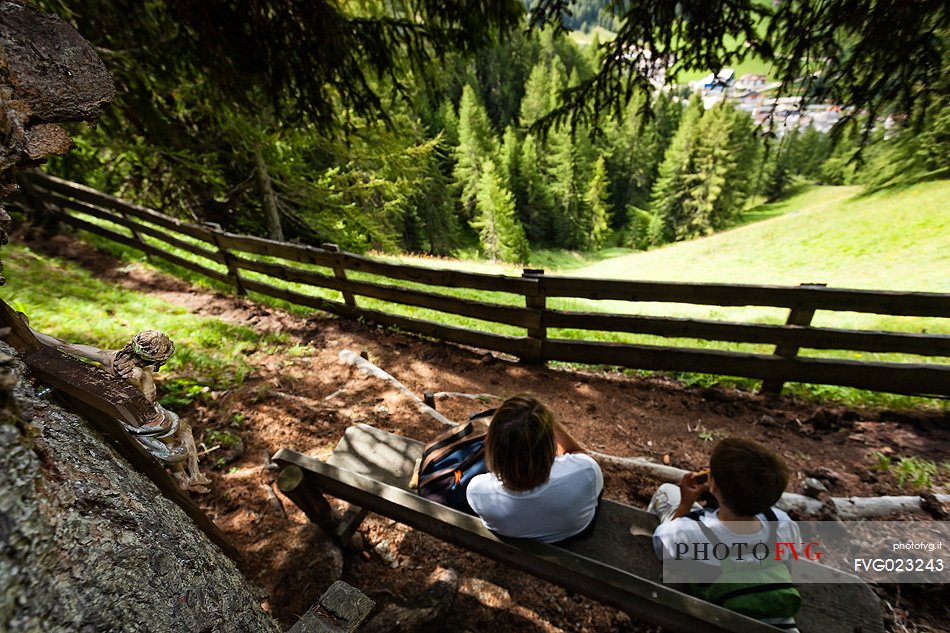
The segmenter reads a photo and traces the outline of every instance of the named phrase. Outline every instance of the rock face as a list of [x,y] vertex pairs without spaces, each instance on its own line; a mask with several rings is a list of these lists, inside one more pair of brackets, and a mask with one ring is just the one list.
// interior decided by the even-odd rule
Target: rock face
[[[27,380],[20,379],[12,393],[20,409],[0,421],[0,631],[19,632],[169,631],[276,632],[279,626],[259,607],[263,597],[248,584],[232,562],[203,535],[177,506],[163,497],[148,479],[134,471],[86,425],[82,418],[65,411],[45,397],[38,397]],[[0,353],[15,353],[6,344],[0,343]],[[22,376],[25,370],[17,360],[13,368]]]

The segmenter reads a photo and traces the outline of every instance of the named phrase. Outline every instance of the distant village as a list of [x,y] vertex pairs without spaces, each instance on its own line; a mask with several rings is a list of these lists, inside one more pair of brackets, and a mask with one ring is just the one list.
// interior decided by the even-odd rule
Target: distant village
[[734,103],[738,109],[748,112],[758,125],[768,126],[771,118],[772,131],[779,136],[796,128],[814,127],[819,132],[826,133],[838,122],[841,116],[841,105],[802,103],[802,96],[774,97],[775,92],[780,86],[780,82],[769,82],[767,75],[747,74],[737,80],[733,69],[726,68],[717,73],[711,73],[702,79],[688,83],[690,89],[701,96],[704,106],[708,109],[718,102],[728,100]]

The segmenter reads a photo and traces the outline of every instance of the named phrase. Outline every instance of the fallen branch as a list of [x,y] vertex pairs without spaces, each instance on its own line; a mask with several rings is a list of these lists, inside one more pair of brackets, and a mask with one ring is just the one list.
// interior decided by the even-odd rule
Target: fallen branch
[[340,352],[338,356],[340,362],[355,367],[364,374],[378,378],[391,384],[401,393],[410,399],[420,412],[431,417],[446,426],[453,426],[457,424],[426,404],[397,379],[356,353],[345,349]]
[[487,402],[491,400],[503,400],[500,396],[485,393],[475,394],[456,392],[436,392],[432,395],[436,398],[456,397],[465,398],[473,400],[477,400],[483,402]]
[[[776,505],[781,509],[803,515],[816,515],[829,510],[840,520],[850,520],[880,516],[902,512],[924,512],[922,496],[846,497],[832,497],[824,501],[795,493],[785,492]],[[678,483],[689,471],[652,462],[643,458],[629,457],[619,457],[591,450],[591,455],[605,462],[613,463],[646,472],[664,482]],[[943,503],[950,502],[950,495],[940,494],[935,496],[937,500]]]

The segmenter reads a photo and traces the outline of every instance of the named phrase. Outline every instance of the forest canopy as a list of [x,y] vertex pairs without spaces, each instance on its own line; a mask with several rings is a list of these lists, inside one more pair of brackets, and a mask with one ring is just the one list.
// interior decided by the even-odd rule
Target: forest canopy
[[[96,48],[116,80],[120,94],[98,127],[79,134],[77,152],[50,167],[58,174],[198,222],[215,222],[231,230],[314,243],[333,241],[350,250],[419,251],[443,255],[474,248],[486,257],[525,261],[534,248],[596,249],[612,244],[642,248],[726,228],[756,197],[777,198],[799,177],[840,184],[864,178],[854,158],[865,145],[867,160],[902,167],[885,171],[893,178],[946,175],[939,156],[947,138],[947,4],[940,2],[789,2],[731,1],[572,2],[550,0],[525,3],[504,0],[297,2],[286,0],[149,0],[145,1],[41,0],[38,5],[71,21]],[[770,64],[780,92],[826,107],[841,107],[843,121],[859,120],[859,126],[844,127],[834,150],[827,135],[805,125],[766,139],[748,113],[727,102],[709,108],[680,87],[657,89],[655,70],[662,63],[668,83],[685,70],[717,71],[753,55]],[[616,37],[581,47],[563,31],[576,23],[575,11],[617,29]],[[884,116],[898,122],[898,133],[879,133]]]

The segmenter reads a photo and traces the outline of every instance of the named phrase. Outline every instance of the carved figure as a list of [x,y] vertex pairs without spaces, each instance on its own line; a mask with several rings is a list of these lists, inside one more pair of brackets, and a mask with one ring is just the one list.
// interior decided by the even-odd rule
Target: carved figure
[[126,381],[141,391],[148,401],[154,405],[157,414],[150,424],[140,427],[124,425],[127,431],[154,456],[167,464],[183,489],[199,492],[208,492],[209,479],[200,472],[196,446],[190,425],[173,412],[166,409],[156,402],[156,390],[154,374],[174,353],[175,346],[168,336],[158,330],[144,330],[138,333],[120,350],[105,350],[89,345],[73,344],[30,328],[39,341],[66,354],[98,363],[109,373]]

